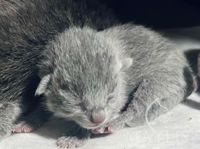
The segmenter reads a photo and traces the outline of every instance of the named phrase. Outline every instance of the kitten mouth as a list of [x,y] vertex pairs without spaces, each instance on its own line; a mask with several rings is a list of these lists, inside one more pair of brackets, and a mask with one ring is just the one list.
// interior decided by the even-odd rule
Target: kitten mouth
[[89,130],[94,130],[102,127],[104,123],[104,122],[100,124],[96,124],[86,125],[85,126],[83,125],[81,126]]
[[85,128],[90,130],[94,130],[100,128],[102,126],[100,125],[95,125],[91,126],[86,126]]
[[86,129],[90,130],[94,130],[102,127],[107,123],[107,119],[106,118],[103,122],[96,124],[90,121],[85,122],[87,123],[81,122],[82,123],[78,122],[76,123],[79,123],[80,126]]
[[92,133],[96,135],[106,134],[110,134],[113,133],[112,128],[109,126],[105,127],[98,128],[91,130]]
[[93,129],[91,130],[93,134],[103,134],[104,132],[104,128],[95,128],[97,129]]

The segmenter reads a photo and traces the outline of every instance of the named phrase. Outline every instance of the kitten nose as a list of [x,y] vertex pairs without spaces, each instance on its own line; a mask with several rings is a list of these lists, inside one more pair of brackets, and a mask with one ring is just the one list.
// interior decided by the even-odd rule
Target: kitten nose
[[105,119],[105,112],[103,108],[96,108],[98,109],[93,109],[92,112],[91,117],[91,121],[96,124],[98,124],[102,123]]

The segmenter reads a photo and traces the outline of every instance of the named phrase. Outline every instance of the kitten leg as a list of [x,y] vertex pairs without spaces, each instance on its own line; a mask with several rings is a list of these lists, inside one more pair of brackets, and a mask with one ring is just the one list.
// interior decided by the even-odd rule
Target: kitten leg
[[[185,81],[183,77],[175,77],[162,75],[158,76],[154,75],[155,78],[144,79],[141,83],[137,90],[134,94],[132,100],[125,111],[121,113],[119,117],[109,123],[107,127],[104,129],[108,129],[109,126],[110,128],[110,132],[120,129],[126,126],[132,127],[145,124],[161,115],[161,114],[166,112],[182,101],[183,101],[186,95],[186,89],[187,87]],[[191,90],[192,88],[192,78],[190,82],[191,86]]]
[[0,103],[0,139],[4,138],[5,137],[10,135],[11,133],[11,132],[13,125],[14,122],[18,117],[21,113],[21,109],[19,105],[15,103],[7,102],[5,103]]
[[15,126],[12,130],[13,133],[28,133],[33,131],[37,129],[43,125],[52,115],[52,113],[47,110],[45,106],[41,104],[42,105],[40,105],[31,113],[30,114],[23,117],[19,120],[18,121],[16,126],[15,124]]

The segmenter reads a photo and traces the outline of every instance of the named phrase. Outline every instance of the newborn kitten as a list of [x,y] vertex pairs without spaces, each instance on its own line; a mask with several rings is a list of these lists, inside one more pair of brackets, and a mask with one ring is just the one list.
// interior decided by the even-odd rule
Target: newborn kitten
[[[0,96],[0,136],[3,137],[10,134],[14,122],[21,112],[29,110],[29,107],[25,106],[24,101],[31,106],[35,100],[34,91],[36,95],[43,95],[45,104],[53,112],[58,115],[74,121],[81,126],[73,131],[71,138],[68,136],[58,139],[57,145],[66,148],[79,147],[90,136],[91,132],[103,127],[115,128],[119,129],[125,126],[135,126],[145,123],[145,118],[152,119],[167,111],[161,107],[171,108],[183,100],[185,96],[190,89],[190,82],[192,82],[192,76],[190,70],[182,53],[178,50],[166,39],[157,33],[141,26],[130,25],[122,25],[111,27],[116,22],[112,14],[96,1],[91,0],[33,0],[19,1],[11,0],[7,1],[3,0],[7,7],[5,13],[0,11]],[[25,123],[21,123],[18,127],[13,129],[14,132],[29,132],[33,128]],[[43,122],[39,117],[41,113],[34,112],[34,119],[40,119],[35,122]],[[39,107],[39,111],[44,109]]]
[[[26,113],[31,111],[39,103],[34,94],[40,80],[38,76],[38,69],[37,64],[42,59],[41,54],[50,40],[54,39],[56,35],[62,32],[71,26],[89,26],[98,30],[104,29],[116,22],[111,12],[97,1],[89,0],[16,0],[1,0],[0,3],[0,139],[11,134],[12,128],[14,132],[25,132],[30,131],[30,128],[26,128],[24,123],[13,129],[13,124],[21,113]],[[45,111],[44,107],[39,106],[38,111]],[[32,116],[28,116],[29,120],[32,120]],[[33,115],[38,115],[38,112],[34,112]]]
[[53,40],[49,44],[43,54],[43,59],[39,65],[41,81],[36,91],[36,95],[44,95],[47,106],[55,114],[74,121],[85,129],[81,129],[72,137],[67,136],[59,139],[58,142],[59,146],[70,148],[82,145],[90,135],[90,130],[94,133],[101,133],[100,130],[105,127],[103,133],[108,132],[128,126],[131,127],[144,124],[146,120],[151,121],[163,113],[169,110],[182,101],[192,92],[192,88],[193,76],[182,51],[175,48],[171,42],[163,37],[159,34],[144,27],[131,24],[126,24],[113,27],[100,31],[88,27],[80,28],[74,27],[67,30],[60,34]]

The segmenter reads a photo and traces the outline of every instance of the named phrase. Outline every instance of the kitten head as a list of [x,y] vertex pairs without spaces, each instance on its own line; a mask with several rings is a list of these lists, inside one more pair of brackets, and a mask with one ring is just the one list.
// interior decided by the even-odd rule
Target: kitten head
[[36,91],[36,95],[40,95],[43,94],[46,98],[46,102],[49,109],[59,115],[73,120],[83,127],[89,129],[94,129],[108,122],[112,119],[116,117],[124,105],[127,99],[125,91],[126,84],[125,77],[125,70],[132,65],[132,59],[123,57],[117,48],[119,48],[111,40],[104,36],[105,35],[88,28],[71,28],[58,36],[48,45],[46,50],[43,54],[44,58],[39,67],[41,74],[41,81]]

